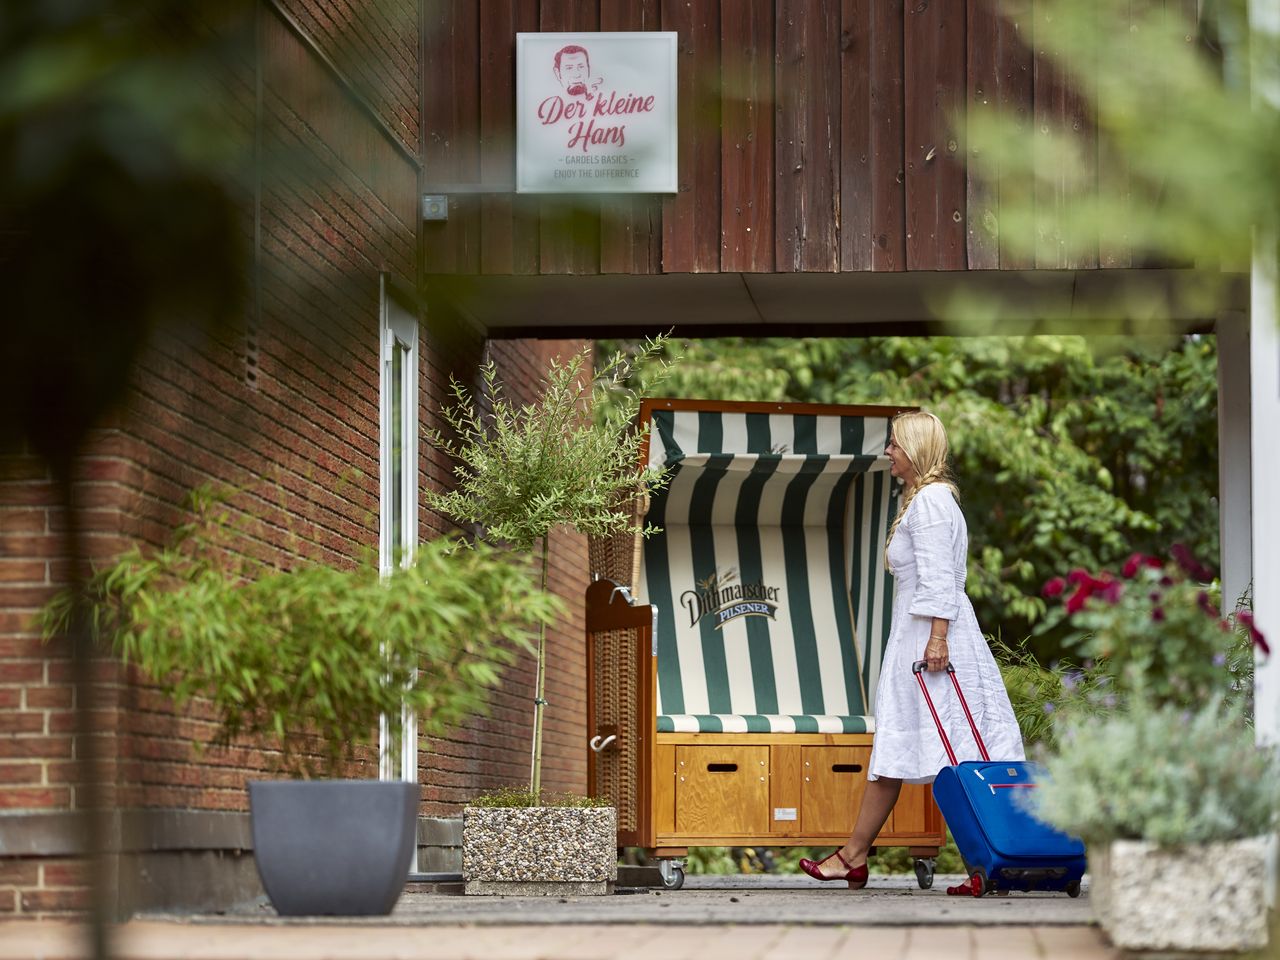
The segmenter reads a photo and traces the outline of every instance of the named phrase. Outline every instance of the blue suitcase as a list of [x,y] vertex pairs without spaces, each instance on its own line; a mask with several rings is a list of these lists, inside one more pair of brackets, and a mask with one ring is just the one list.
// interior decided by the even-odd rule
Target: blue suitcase
[[1085,851],[1083,843],[1034,818],[1017,798],[1027,790],[1035,788],[1040,766],[1028,761],[991,761],[950,664],[947,669],[983,760],[958,763],[923,678],[924,660],[912,665],[952,765],[941,770],[933,783],[933,793],[965,864],[969,879],[965,886],[948,889],[948,893],[967,893],[979,898],[986,892],[1016,890],[1065,891],[1070,897],[1078,897],[1085,866]]

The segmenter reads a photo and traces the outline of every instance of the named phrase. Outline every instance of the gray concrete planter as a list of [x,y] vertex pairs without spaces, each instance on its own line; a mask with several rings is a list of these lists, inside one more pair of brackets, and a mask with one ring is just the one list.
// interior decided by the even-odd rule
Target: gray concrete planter
[[489,895],[590,895],[610,893],[617,878],[617,817],[615,808],[568,808],[564,807],[498,808],[466,807],[463,816],[463,873],[466,894]]
[[419,790],[417,783],[337,780],[329,781],[252,781],[249,786],[255,860],[262,883],[276,910],[283,916],[355,915],[385,915],[391,912],[404,888],[415,849]]
[[1115,946],[1123,949],[1221,952],[1251,950],[1265,946],[1267,939],[1267,908],[1265,896],[1266,842],[1262,837],[1166,849],[1144,841],[1121,840],[1089,847],[1090,898],[1097,919]]

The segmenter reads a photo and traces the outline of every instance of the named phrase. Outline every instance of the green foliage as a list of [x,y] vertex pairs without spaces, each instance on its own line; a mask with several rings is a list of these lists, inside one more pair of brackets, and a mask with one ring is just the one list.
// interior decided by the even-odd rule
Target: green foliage
[[997,639],[992,645],[1027,751],[1052,748],[1055,743],[1055,732],[1064,708],[1079,711],[1106,709],[1103,698],[1110,689],[1109,678],[1104,668],[1094,664],[1087,670],[1076,666],[1067,661],[1057,661],[1052,669],[1044,667],[1027,649],[1010,647]]
[[1256,747],[1254,734],[1238,710],[1213,702],[1196,711],[1170,705],[1157,707],[1137,700],[1128,711],[1070,722],[1060,733],[1058,750],[1046,760],[1047,777],[1033,799],[1038,817],[1093,844],[1118,839],[1142,839],[1165,845],[1237,839],[1267,833],[1277,825],[1277,799],[1280,795],[1280,770],[1273,749]]
[[[382,576],[375,564],[363,563],[344,570],[314,564],[287,571],[264,568],[231,552],[236,545],[233,523],[220,498],[200,489],[192,497],[196,520],[177,529],[171,544],[155,552],[133,548],[91,578],[88,587],[95,638],[145,674],[181,706],[196,696],[209,699],[220,720],[219,744],[247,734],[278,740],[285,769],[309,776],[321,769],[336,776],[353,747],[373,741],[381,715],[399,716],[403,704],[420,716],[422,734],[433,735],[486,709],[486,693],[499,683],[501,667],[514,660],[513,647],[529,646],[532,630],[552,620],[563,609],[559,600],[538,590],[529,572],[483,544],[467,550],[444,538],[421,546],[413,565]],[[46,607],[42,623],[46,639],[65,630],[72,600],[64,593]],[[318,738],[321,758],[316,762],[313,738]]]
[[[667,336],[658,336],[625,353],[618,351],[598,368],[593,368],[594,348],[588,347],[565,362],[552,361],[538,401],[518,407],[503,394],[493,362],[482,369],[486,410],[455,380],[451,382],[455,404],[442,412],[450,432],[434,431],[428,439],[455,459],[456,488],[445,492],[423,491],[429,506],[462,522],[483,524],[486,538],[528,550],[541,541],[543,590],[547,587],[548,532],[564,523],[586,535],[604,535],[627,529],[632,522],[631,503],[647,489],[655,489],[664,482],[663,471],[640,465],[640,451],[647,432],[634,429],[641,399],[629,382],[660,383],[675,360]],[[537,797],[541,786],[542,728],[546,667],[544,623],[539,632],[530,792]]]
[[[963,123],[974,168],[1002,181],[999,231],[1002,244],[1030,251],[1048,243],[1070,255],[1097,251],[1111,242],[1133,251],[1135,267],[1145,252],[1185,263],[1218,263],[1248,268],[1252,226],[1274,231],[1280,206],[1280,112],[1274,100],[1258,96],[1250,81],[1276,82],[1277,39],[1258,30],[1248,37],[1247,0],[1221,0],[1204,6],[1203,21],[1207,43],[1197,44],[1198,28],[1177,5],[1133,4],[1126,0],[1037,0],[1036,19],[1053,27],[1036,33],[1036,49],[1052,56],[1076,90],[1087,93],[1092,103],[1089,141],[1082,141],[1077,130],[1016,123],[995,109],[970,108]],[[1055,204],[1034,203],[1052,192]]]
[[[970,534],[969,590],[983,628],[1003,636],[1030,636],[1042,660],[1056,656],[1069,628],[1063,623],[1042,623],[1048,606],[1039,593],[1045,580],[1063,568],[1118,566],[1131,551],[1162,552],[1179,539],[1200,556],[1218,555],[1217,512],[1204,507],[1217,488],[1216,355],[1213,338],[1099,338],[1043,337],[881,338],[808,340],[727,338],[692,342],[662,390],[666,395],[697,398],[922,405],[940,414],[948,428]],[[642,378],[636,389],[655,395]]]
[[488,808],[564,807],[575,808],[603,808],[611,806],[610,802],[606,799],[565,792],[542,792],[536,793],[522,788],[508,786],[482,793],[468,801],[468,806]]
[[5,291],[5,321],[0,327],[0,350],[8,370],[0,382],[0,447],[23,439],[62,472],[86,433],[123,394],[136,358],[152,328],[183,329],[222,321],[242,310],[246,258],[235,178],[252,154],[252,138],[244,135],[230,102],[210,80],[235,62],[251,62],[254,18],[244,3],[213,0],[194,5],[184,0],[76,0],[57,4],[39,0],[6,0],[0,24],[0,234],[6,237],[0,261],[0,285]]
[[[716,875],[762,873],[765,860],[771,865],[771,872],[784,875],[801,873],[798,863],[801,858],[820,859],[831,854],[832,847],[733,848],[717,847],[696,847],[688,849],[687,866],[689,874],[703,874]],[[882,847],[869,859],[870,871],[875,874],[911,874],[914,870],[914,858],[905,847]],[[944,874],[964,874],[963,861],[948,832],[947,842],[940,850],[936,862],[936,872]]]
[[493,362],[481,369],[487,408],[483,410],[462,384],[452,380],[453,405],[441,411],[450,432],[434,431],[428,438],[455,460],[456,488],[445,492],[424,491],[429,506],[461,522],[483,524],[487,538],[529,550],[559,524],[567,524],[583,534],[606,535],[626,528],[631,518],[626,507],[642,486],[661,484],[661,473],[638,465],[645,434],[633,428],[641,397],[626,385],[635,376],[647,383],[660,382],[671,362],[667,336],[647,341],[631,356],[617,353],[592,374],[590,346],[565,362],[553,360],[538,401],[518,407],[502,391]]

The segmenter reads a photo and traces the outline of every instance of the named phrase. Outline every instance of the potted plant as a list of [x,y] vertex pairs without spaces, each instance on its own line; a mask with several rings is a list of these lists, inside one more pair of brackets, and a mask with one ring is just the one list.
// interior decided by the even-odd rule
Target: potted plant
[[[182,706],[196,697],[208,701],[219,722],[218,744],[245,737],[276,744],[281,770],[303,779],[249,783],[255,858],[265,889],[280,914],[388,914],[404,886],[415,847],[419,792],[417,783],[339,779],[357,748],[375,743],[380,716],[399,718],[404,705],[419,714],[422,734],[430,736],[486,708],[486,695],[520,646],[529,647],[534,628],[553,619],[561,605],[536,587],[531,572],[482,544],[467,548],[443,539],[421,545],[412,564],[384,574],[368,561],[343,569],[312,563],[288,570],[270,569],[237,553],[233,514],[222,506],[225,495],[199,490],[191,497],[196,520],[179,528],[170,544],[159,550],[132,549],[93,576],[89,586],[95,636]],[[65,595],[50,603],[43,618],[46,637],[64,629],[71,602]]]
[[1118,948],[1156,950],[1245,950],[1266,944],[1266,837],[1276,829],[1280,774],[1275,752],[1257,745],[1240,691],[1239,674],[1255,648],[1265,655],[1267,644],[1246,613],[1222,619],[1204,581],[1210,574],[1180,549],[1171,563],[1134,554],[1119,577],[1077,571],[1064,581],[1050,582],[1048,593],[1065,596],[1072,623],[1090,632],[1078,643],[1107,677],[1086,696],[1088,710],[1073,709],[1069,698],[1056,725],[1056,743],[1044,758],[1047,777],[1030,799],[1039,818],[1086,840],[1092,881],[1091,900],[1100,923]]
[[[444,493],[427,493],[431,507],[462,522],[482,525],[484,538],[524,551],[540,550],[541,586],[546,590],[550,533],[563,524],[583,534],[604,535],[632,527],[632,501],[664,480],[660,470],[638,466],[644,432],[634,426],[640,398],[625,386],[633,375],[648,365],[650,383],[661,381],[669,365],[662,357],[668,338],[646,340],[632,357],[617,352],[595,371],[590,345],[564,362],[552,362],[538,401],[519,407],[503,393],[492,362],[483,371],[484,409],[454,380],[454,404],[442,413],[450,432],[435,431],[430,439],[455,460],[456,488]],[[546,669],[546,624],[539,626],[528,805],[495,807],[491,813],[464,813],[464,875],[474,893],[477,866],[487,861],[487,837],[494,829],[514,838],[533,815],[526,811],[541,805],[542,730]],[[567,833],[601,837],[600,855],[586,858],[616,860],[616,831],[606,839],[587,822],[601,817],[592,807],[561,807],[550,817]],[[509,876],[508,881],[542,881],[541,892],[558,893],[547,873],[545,857],[524,874]],[[506,828],[494,825],[506,816],[511,822]]]

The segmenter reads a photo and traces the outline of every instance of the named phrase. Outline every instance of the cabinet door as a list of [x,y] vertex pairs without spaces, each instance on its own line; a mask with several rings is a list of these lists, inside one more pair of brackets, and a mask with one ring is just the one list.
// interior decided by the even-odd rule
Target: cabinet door
[[901,835],[920,835],[929,831],[929,813],[933,803],[930,785],[912,784],[904,784],[901,793],[890,818],[881,833],[894,836]]
[[677,746],[676,767],[676,833],[695,836],[747,834],[766,835],[769,828],[769,752],[767,746],[708,746]]
[[851,831],[866,783],[866,771],[871,751],[869,747],[810,746],[801,749],[802,797],[802,832],[806,835],[830,835],[845,836]]

